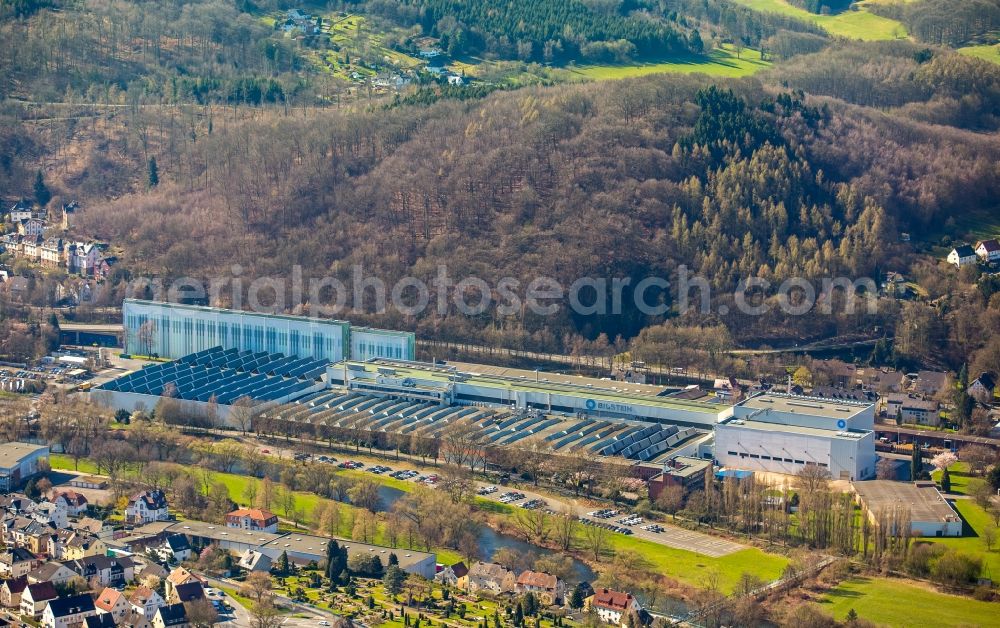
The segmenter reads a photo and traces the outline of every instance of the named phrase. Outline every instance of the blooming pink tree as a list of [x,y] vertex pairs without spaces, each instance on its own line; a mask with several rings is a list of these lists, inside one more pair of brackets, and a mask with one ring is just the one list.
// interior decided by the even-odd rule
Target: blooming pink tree
[[937,470],[942,470],[949,467],[958,460],[956,455],[949,451],[948,452],[944,452],[932,458],[931,463]]

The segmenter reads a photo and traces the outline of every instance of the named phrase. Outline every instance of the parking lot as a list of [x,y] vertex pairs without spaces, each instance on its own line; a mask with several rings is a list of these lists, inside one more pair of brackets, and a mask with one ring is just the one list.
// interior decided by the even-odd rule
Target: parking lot
[[[625,510],[605,509],[583,513],[574,508],[574,513],[584,525],[602,525],[617,534],[633,536],[674,548],[698,553],[707,556],[717,558],[745,549],[745,545],[707,534],[662,523],[645,521]],[[360,461],[341,460],[328,456],[314,456],[298,452],[294,457],[300,461],[311,461],[334,465],[340,468],[365,470],[378,475],[385,475],[396,479],[434,486],[438,480],[437,474],[423,474],[411,469],[395,469],[381,464],[367,466]],[[542,509],[552,513],[566,510],[566,506],[558,503],[554,505],[540,495],[524,490],[517,490],[477,482],[477,494],[482,497],[527,510]],[[269,450],[261,450],[266,454]]]
[[[300,462],[309,461],[322,464],[329,464],[343,469],[364,470],[377,475],[384,475],[398,480],[424,484],[433,487],[439,481],[439,477],[436,473],[423,474],[411,469],[394,469],[384,465],[375,465],[367,466],[363,462],[347,459],[339,459],[325,455],[314,455],[300,452],[294,454],[293,459]],[[266,455],[272,452],[264,447],[260,452]]]

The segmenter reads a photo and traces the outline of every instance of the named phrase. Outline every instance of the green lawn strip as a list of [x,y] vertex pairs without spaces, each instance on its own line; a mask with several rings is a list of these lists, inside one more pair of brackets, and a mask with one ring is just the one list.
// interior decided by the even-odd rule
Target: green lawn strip
[[252,608],[253,604],[253,600],[241,595],[238,590],[230,587],[220,586],[219,588],[225,592],[228,596],[232,598],[242,606],[248,610]]
[[87,474],[95,474],[98,472],[96,464],[89,460],[85,459],[80,459],[78,467],[75,465],[72,457],[62,454],[50,454],[49,461],[51,469],[76,471]]
[[[971,208],[966,212],[960,212],[954,216],[954,228],[947,228],[947,234],[972,241],[991,238],[1000,236],[1000,206]],[[943,229],[938,231],[931,229],[921,241],[932,243],[938,243],[946,233]],[[947,246],[940,249],[940,253],[942,257],[950,251],[951,246]],[[943,221],[939,226],[945,228]]]
[[[744,572],[753,574],[767,581],[778,579],[788,562],[785,557],[768,553],[756,548],[747,548],[719,558],[714,558],[693,552],[674,548],[630,536],[612,534],[610,538],[611,544],[615,551],[632,551],[649,561],[655,570],[679,581],[697,587],[704,586],[709,574],[717,571],[720,587],[727,592],[731,592]],[[584,545],[582,532],[577,538],[580,546]]]
[[706,55],[680,59],[665,60],[657,62],[626,64],[585,64],[566,68],[557,73],[567,74],[570,79],[588,79],[599,80],[620,79],[659,73],[702,73],[715,76],[734,77],[746,76],[771,66],[771,62],[762,60],[760,52],[749,48],[742,50],[738,58],[733,48],[727,45]]
[[819,605],[824,611],[832,613],[836,619],[844,621],[850,609],[854,609],[859,617],[880,624],[910,628],[970,625],[984,626],[997,624],[997,604],[931,591],[927,587],[893,579],[852,578],[843,582],[826,594]]
[[1000,64],[1000,44],[992,44],[988,45],[973,45],[956,49],[959,53],[985,60],[993,63]]
[[933,426],[911,423],[904,423],[902,427],[913,430],[929,432],[936,432],[957,433],[956,430],[949,428],[943,429]]
[[[978,480],[969,472],[969,468],[967,464],[962,462],[955,462],[949,469],[951,493],[959,495],[967,495],[971,484]],[[940,483],[942,471],[934,471],[931,478],[936,482]]]
[[792,5],[782,0],[734,0],[757,11],[776,13],[792,17],[818,25],[831,34],[861,40],[885,40],[906,37],[906,29],[900,22],[873,14],[864,9],[864,2],[860,3],[860,9],[855,11],[850,10],[831,15],[818,15]]

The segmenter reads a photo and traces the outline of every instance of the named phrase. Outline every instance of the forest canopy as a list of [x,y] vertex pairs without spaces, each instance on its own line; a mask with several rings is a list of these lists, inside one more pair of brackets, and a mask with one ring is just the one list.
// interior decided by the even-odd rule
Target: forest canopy
[[564,62],[575,59],[597,60],[661,57],[692,51],[686,32],[662,19],[651,15],[627,15],[625,5],[616,10],[598,12],[580,0],[536,0],[532,2],[471,2],[463,0],[400,0],[405,7],[412,7],[413,12],[400,11],[395,7],[385,8],[386,4],[372,4],[371,9],[392,16],[415,13],[424,33],[441,39],[441,46],[453,56],[490,53],[506,59]]

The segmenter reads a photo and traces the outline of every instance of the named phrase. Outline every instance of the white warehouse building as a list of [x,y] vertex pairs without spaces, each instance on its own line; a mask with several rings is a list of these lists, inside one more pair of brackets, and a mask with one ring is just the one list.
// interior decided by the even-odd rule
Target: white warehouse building
[[875,477],[876,465],[874,422],[874,403],[836,400],[772,393],[762,393],[734,405],[732,416],[720,422],[715,429],[715,459],[722,466],[787,474],[795,474],[807,465],[815,465],[828,470],[834,479],[860,480]]

